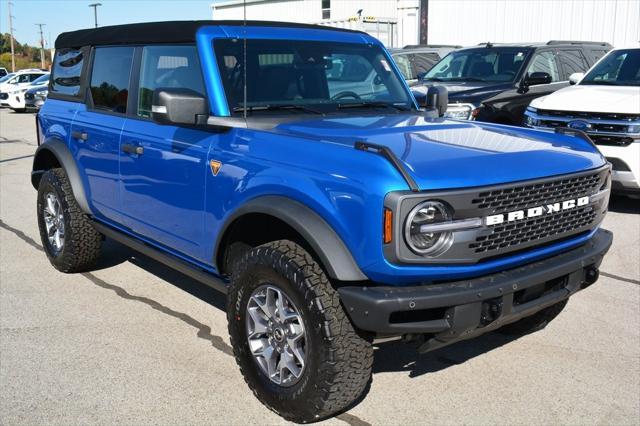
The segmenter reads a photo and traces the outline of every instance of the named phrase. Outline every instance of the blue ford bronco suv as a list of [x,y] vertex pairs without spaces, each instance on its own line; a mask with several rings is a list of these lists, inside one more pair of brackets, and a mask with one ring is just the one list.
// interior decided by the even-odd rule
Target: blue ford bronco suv
[[42,243],[53,266],[64,273],[90,269],[100,254],[103,238],[111,238],[226,293],[230,340],[241,372],[257,398],[284,418],[299,422],[317,421],[350,408],[370,383],[375,339],[400,337],[417,343],[424,352],[497,329],[517,334],[540,329],[560,313],[571,295],[597,281],[600,262],[612,243],[612,233],[599,228],[607,209],[611,181],[610,167],[589,138],[578,131],[559,129],[552,133],[494,124],[441,119],[447,105],[446,90],[432,89],[428,110],[420,110],[388,52],[378,40],[362,32],[300,24],[242,21],[188,21],[123,25],[64,33],[58,37],[48,99],[37,116],[39,142],[30,179],[37,190],[37,214]]

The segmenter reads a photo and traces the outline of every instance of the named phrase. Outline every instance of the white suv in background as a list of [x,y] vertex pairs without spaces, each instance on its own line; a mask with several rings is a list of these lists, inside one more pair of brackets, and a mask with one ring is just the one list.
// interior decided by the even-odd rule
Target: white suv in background
[[10,96],[14,96],[19,93],[23,93],[26,91],[26,87],[44,74],[48,74],[48,71],[44,71],[39,69],[26,69],[15,72],[9,79],[0,82],[0,106],[5,107],[10,107],[8,100]]
[[591,68],[585,75],[578,73],[571,75],[570,80],[572,85],[545,96],[533,100],[525,113],[525,125],[539,130],[553,130],[558,127],[565,127],[586,132],[613,166],[613,191],[640,198],[640,48],[613,49]]

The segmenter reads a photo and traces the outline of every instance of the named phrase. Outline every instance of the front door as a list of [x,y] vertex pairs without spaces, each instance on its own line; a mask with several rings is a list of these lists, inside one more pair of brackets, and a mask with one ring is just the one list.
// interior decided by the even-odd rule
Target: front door
[[213,133],[196,129],[157,124],[151,120],[151,102],[155,88],[188,88],[204,95],[204,86],[195,46],[148,46],[137,49],[140,63],[140,75],[135,77],[137,80],[133,114],[124,125],[120,147],[120,171],[121,181],[120,192],[125,224],[136,233],[188,256],[198,259],[203,259],[205,189],[206,173],[210,173],[207,157],[211,145],[218,137]]

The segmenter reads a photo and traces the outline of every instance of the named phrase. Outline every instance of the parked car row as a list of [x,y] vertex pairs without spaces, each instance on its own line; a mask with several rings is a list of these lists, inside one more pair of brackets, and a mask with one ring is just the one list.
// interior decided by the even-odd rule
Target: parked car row
[[566,127],[587,133],[612,165],[613,183],[613,191],[640,198],[640,48],[612,50],[585,74],[579,72],[570,76],[571,85],[546,96],[534,99],[526,110],[524,125],[538,130],[553,131],[559,127]]
[[[636,197],[640,196],[640,49],[612,49],[612,45],[602,42],[550,41],[546,43],[509,44],[485,44],[459,49],[454,46],[429,46],[391,51],[392,55],[419,103],[424,106],[429,88],[436,85],[445,87],[448,92],[448,107],[445,116],[452,119],[481,121],[512,125],[521,125],[543,131],[555,131],[559,126],[585,132],[613,165],[613,187],[616,192]],[[434,64],[428,64],[428,60],[439,57],[438,47],[449,47],[450,51]],[[421,64],[425,70],[420,76],[414,64]],[[421,57],[408,59],[410,54]]]
[[48,92],[49,72],[38,69],[26,69],[11,73],[6,75],[0,79],[0,107],[10,108],[17,112],[22,112],[28,110],[38,109],[43,103],[46,98]]

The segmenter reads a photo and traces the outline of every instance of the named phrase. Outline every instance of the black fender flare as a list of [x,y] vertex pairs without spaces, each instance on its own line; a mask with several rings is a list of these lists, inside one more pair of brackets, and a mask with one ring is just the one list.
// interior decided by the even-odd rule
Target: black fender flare
[[223,237],[231,224],[237,219],[246,214],[257,213],[267,214],[285,222],[299,233],[317,254],[330,277],[342,281],[364,281],[368,280],[358,266],[346,245],[329,224],[310,208],[292,199],[281,196],[263,196],[251,200],[233,212],[224,224],[217,237],[213,259],[216,264]]
[[38,189],[39,183],[42,176],[47,169],[42,167],[43,157],[48,154],[52,154],[60,165],[65,171],[70,182],[73,194],[83,212],[87,214],[91,214],[83,183],[76,163],[70,151],[65,143],[58,139],[52,138],[39,146],[35,152],[31,175],[31,182],[35,189]]

